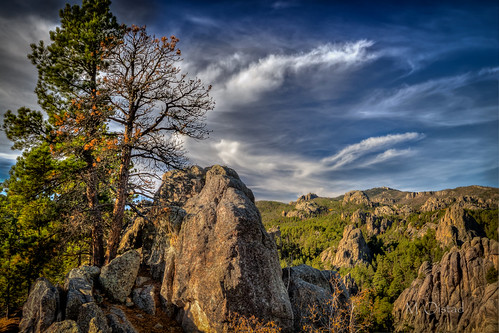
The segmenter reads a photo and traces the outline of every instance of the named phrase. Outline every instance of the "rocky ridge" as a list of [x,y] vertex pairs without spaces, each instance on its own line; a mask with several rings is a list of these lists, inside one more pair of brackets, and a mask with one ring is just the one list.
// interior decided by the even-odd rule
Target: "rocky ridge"
[[441,261],[437,264],[431,265],[427,262],[423,263],[419,270],[419,277],[412,282],[411,286],[403,291],[394,304],[393,313],[397,331],[401,332],[409,330],[416,332],[438,331],[447,332],[496,332],[499,323],[497,302],[499,295],[499,286],[497,280],[497,274],[499,254],[498,241],[477,237],[464,243],[461,248],[455,247],[445,254]]

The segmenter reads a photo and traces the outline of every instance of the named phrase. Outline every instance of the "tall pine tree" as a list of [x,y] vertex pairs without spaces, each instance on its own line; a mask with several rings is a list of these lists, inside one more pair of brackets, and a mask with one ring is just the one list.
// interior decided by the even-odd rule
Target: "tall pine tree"
[[39,76],[36,91],[40,105],[49,117],[49,140],[52,153],[62,158],[74,155],[85,163],[79,172],[86,187],[87,213],[84,218],[92,224],[92,264],[102,266],[104,253],[102,209],[99,200],[99,174],[106,172],[102,158],[101,151],[111,147],[114,140],[106,135],[106,126],[107,116],[112,112],[106,92],[100,85],[99,74],[107,65],[105,55],[112,46],[118,41],[121,31],[114,16],[110,11],[110,0],[83,0],[81,7],[77,5],[68,5],[60,11],[61,26],[50,32],[51,45],[46,46],[42,41],[37,45],[32,45],[32,52],[29,57],[38,70]]

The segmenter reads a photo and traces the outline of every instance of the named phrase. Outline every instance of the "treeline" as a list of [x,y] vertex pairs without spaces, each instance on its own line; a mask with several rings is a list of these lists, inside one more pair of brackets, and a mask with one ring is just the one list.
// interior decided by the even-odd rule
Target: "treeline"
[[38,276],[43,275],[57,282],[69,268],[84,263],[100,266],[115,258],[126,216],[141,209],[135,204],[138,198],[152,198],[154,179],[159,172],[183,166],[186,162],[181,137],[204,138],[209,134],[205,124],[205,114],[215,105],[209,95],[210,87],[205,87],[200,80],[188,78],[180,69],[181,55],[176,37],[156,37],[148,33],[145,27],[120,25],[110,10],[110,0],[83,0],[81,5],[66,5],[60,12],[60,25],[50,33],[50,43],[32,44],[29,58],[38,71],[37,93],[39,110],[33,110],[23,107],[15,112],[7,110],[2,127],[14,148],[23,153],[2,185],[0,200],[1,225],[0,230],[0,309],[5,314],[22,304],[30,285]]

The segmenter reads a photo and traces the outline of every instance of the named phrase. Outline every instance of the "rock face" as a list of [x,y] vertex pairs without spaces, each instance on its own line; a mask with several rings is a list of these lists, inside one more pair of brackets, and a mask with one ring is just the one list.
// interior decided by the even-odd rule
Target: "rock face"
[[343,237],[339,244],[334,258],[331,264],[336,267],[353,267],[358,264],[370,264],[372,259],[371,251],[370,250],[366,243],[361,230],[351,225],[347,225],[344,230]]
[[494,240],[478,237],[463,244],[460,250],[456,246],[445,254],[440,262],[432,266],[426,262],[421,265],[418,278],[401,294],[394,304],[393,313],[396,330],[401,332],[409,330],[419,332],[497,332],[499,314],[497,300],[499,296],[499,284],[493,274],[497,274],[499,255],[498,243]]
[[115,258],[109,264],[102,267],[101,273],[99,279],[100,284],[106,293],[114,300],[123,303],[130,294],[134,285],[140,265],[140,254],[135,250],[131,250]]
[[153,315],[155,315],[156,308],[156,304],[154,296],[155,294],[155,289],[154,285],[145,285],[147,286],[137,288],[133,290],[132,295],[132,299],[135,305],[147,313]]
[[297,201],[297,202],[304,201],[308,201],[312,200],[316,198],[318,198],[319,197],[315,194],[313,193],[308,193],[308,194],[300,196]]
[[456,205],[449,208],[438,225],[436,232],[436,239],[444,246],[460,245],[467,241],[469,241],[475,237],[481,237],[485,236],[483,230],[473,218],[462,208]]
[[206,172],[204,169],[198,166],[193,166],[184,170],[173,170],[163,174],[162,183],[155,197],[156,201],[158,201],[172,205],[179,206],[183,206],[188,199],[199,193],[204,185],[204,179]]
[[71,320],[65,320],[60,322],[56,322],[51,325],[46,332],[47,333],[81,333],[81,331],[79,327],[75,321]]
[[358,205],[365,205],[369,207],[373,206],[368,196],[362,191],[352,191],[347,193],[344,196],[343,203],[341,204],[345,205],[349,203],[352,203]]
[[93,293],[94,282],[100,272],[100,268],[93,266],[84,266],[70,270],[65,282],[65,289],[67,293],[65,315],[68,319],[76,320],[78,318],[78,314],[82,305],[90,302],[94,302]]
[[[306,265],[299,265],[299,266],[283,269],[282,277],[284,282],[287,287],[295,319],[293,328],[294,332],[300,332],[304,324],[311,324],[308,318],[311,314],[311,308],[315,306],[317,310],[318,308],[328,304],[328,298],[336,297],[340,303],[346,304],[349,297],[349,294],[342,281],[338,273],[333,271],[321,271]],[[316,329],[324,328],[317,325]]]
[[24,333],[36,333],[45,332],[56,319],[59,309],[59,294],[58,289],[53,286],[46,278],[39,278],[34,284],[29,294],[27,301],[23,307],[23,317],[19,326],[19,332]]
[[281,272],[275,244],[262,225],[260,215],[254,204],[253,194],[241,181],[235,171],[219,166],[215,166],[206,171],[205,184],[200,193],[188,200],[183,207],[187,214],[178,233],[171,236],[171,247],[166,250],[165,259],[165,269],[161,293],[167,304],[173,305],[179,309],[179,319],[186,331],[220,332],[224,330],[230,312],[236,312],[242,315],[252,315],[265,321],[275,321],[286,331],[292,327],[293,319],[291,305],[281,278]]
[[302,219],[313,217],[321,214],[327,211],[326,207],[319,206],[316,202],[312,201],[314,199],[319,197],[315,194],[309,192],[308,194],[300,196],[296,202],[290,202],[290,205],[294,206],[294,210],[287,212],[283,211],[282,214],[283,217],[291,217],[289,218],[296,217]]

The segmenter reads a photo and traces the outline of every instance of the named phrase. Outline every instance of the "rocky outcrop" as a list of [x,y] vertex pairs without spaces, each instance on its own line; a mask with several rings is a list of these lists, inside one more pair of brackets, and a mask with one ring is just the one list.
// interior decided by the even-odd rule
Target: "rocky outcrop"
[[446,208],[448,206],[448,202],[447,202],[442,199],[434,197],[430,197],[426,201],[421,208],[422,213],[423,212],[429,212],[438,210]]
[[344,230],[343,237],[339,244],[334,258],[331,264],[335,267],[353,267],[358,264],[370,264],[372,259],[371,252],[363,236],[362,231],[358,228],[356,228],[352,225],[348,225]]
[[155,204],[166,204],[180,207],[184,205],[188,199],[198,194],[204,186],[206,170],[198,166],[193,166],[183,170],[173,170],[164,174],[162,178],[162,183],[155,196]]
[[320,215],[321,214],[327,212],[327,208],[320,206],[315,202],[311,200],[319,197],[315,194],[309,192],[308,194],[300,196],[296,202],[290,202],[290,205],[294,206],[294,210],[288,211],[283,211],[282,214],[283,217],[290,217],[288,218],[296,217],[300,219],[304,219]]
[[36,333],[45,332],[57,318],[60,302],[59,293],[58,289],[51,284],[46,278],[39,278],[36,281],[30,291],[29,296],[23,308],[23,317],[18,328],[20,333]]
[[127,297],[130,295],[137,276],[140,264],[140,254],[135,250],[131,250],[116,258],[102,268],[99,278],[100,284],[109,297],[118,302],[124,303]]
[[290,329],[293,321],[291,306],[281,278],[280,269],[275,244],[262,225],[260,215],[254,204],[253,194],[241,181],[235,171],[219,166],[215,166],[206,171],[205,184],[200,193],[187,201],[183,207],[187,213],[179,232],[171,235],[170,247],[165,252],[165,269],[161,291],[162,296],[167,304],[175,306],[179,312],[179,320],[186,331],[218,332],[225,330],[230,312],[236,312],[242,315],[253,315],[261,320],[277,322],[284,330]]
[[353,224],[358,227],[366,223],[366,219],[367,215],[363,210],[359,209],[352,213],[350,220],[352,223]]
[[499,252],[497,241],[484,238],[476,238],[463,244],[461,248],[455,247],[444,255],[440,263],[432,265],[426,262],[421,265],[418,278],[412,282],[411,286],[403,291],[394,304],[393,313],[396,330],[400,332],[408,330],[418,332],[497,332],[499,311],[498,310],[499,285],[497,281],[497,275]]
[[[366,224],[368,235],[378,235],[386,232],[388,228],[392,225],[392,221],[384,217],[380,217],[375,214],[358,209],[351,214],[350,220],[355,227],[359,227]],[[389,209],[387,206],[383,206],[388,208],[384,210],[385,212]]]
[[439,223],[436,232],[436,239],[445,247],[455,245],[459,245],[476,237],[481,237],[485,236],[483,229],[478,224],[464,209],[456,205],[454,205],[447,209],[445,214]]
[[[63,288],[57,288],[51,285],[49,281],[43,278],[37,280],[29,295],[28,300],[23,309],[23,317],[19,332],[85,333],[108,333],[123,332],[136,333],[123,312],[109,302],[122,302],[130,296],[131,290],[136,280],[140,256],[137,251],[132,250],[122,255],[117,257],[102,269],[92,266],[83,266],[73,269],[67,274]],[[147,291],[155,289],[137,286],[138,294],[140,300],[147,299]]]
[[65,313],[65,317],[68,319],[77,320],[80,309],[82,305],[90,302],[94,302],[93,291],[94,283],[100,272],[100,268],[93,266],[83,266],[71,270],[66,278],[64,287],[67,292]]
[[314,325],[316,329],[324,328],[318,323],[312,323],[310,319],[313,308],[322,312],[322,307],[327,306],[328,302],[333,298],[341,304],[347,304],[349,298],[349,294],[342,281],[338,273],[333,271],[321,271],[306,265],[299,265],[299,266],[283,269],[282,277],[288,291],[295,319],[294,324],[294,332],[300,332],[304,324]]
[[303,219],[313,217],[321,214],[328,210],[324,207],[320,206],[316,203],[312,201],[299,201],[296,205],[294,210],[287,212],[283,212],[283,217],[297,217]]
[[318,196],[316,194],[312,193],[308,193],[308,194],[300,196],[297,201],[298,202],[304,201],[308,201],[312,200],[316,198],[318,198]]
[[395,213],[394,209],[392,207],[388,206],[385,205],[385,206],[376,207],[374,213],[374,215],[381,216],[387,216],[394,215]]
[[[270,236],[265,230],[252,193],[243,183],[235,171],[226,167],[214,166],[209,168],[192,167],[186,170],[167,173],[154,203],[146,205],[148,212],[135,220],[133,224],[125,233],[120,244],[119,256],[101,269],[94,267],[81,267],[69,272],[62,294],[67,305],[63,311],[49,314],[50,320],[33,319],[36,326],[42,322],[47,329],[51,324],[54,331],[109,332],[140,332],[140,327],[134,328],[131,323],[138,326],[139,318],[149,321],[148,331],[163,330],[168,320],[149,322],[167,314],[175,317],[186,332],[225,332],[229,327],[230,315],[235,313],[247,317],[253,316],[263,322],[273,321],[285,332],[291,332],[300,325],[300,317],[295,320],[294,313],[302,315],[305,310],[305,300],[312,300],[318,304],[328,298],[333,291],[331,280],[339,281],[341,300],[348,298],[348,293],[336,272],[320,271],[305,266],[288,270],[287,278],[283,280],[276,244],[280,231],[277,227]],[[297,203],[298,208],[305,210],[313,206],[312,195]],[[345,243],[362,236],[353,231],[345,236]],[[364,250],[353,257],[364,258]],[[139,312],[140,316],[131,313]]]
[[343,200],[342,204],[344,205],[348,204],[363,205],[370,207],[372,206],[372,204],[369,198],[365,192],[361,191],[352,191],[345,194]]

